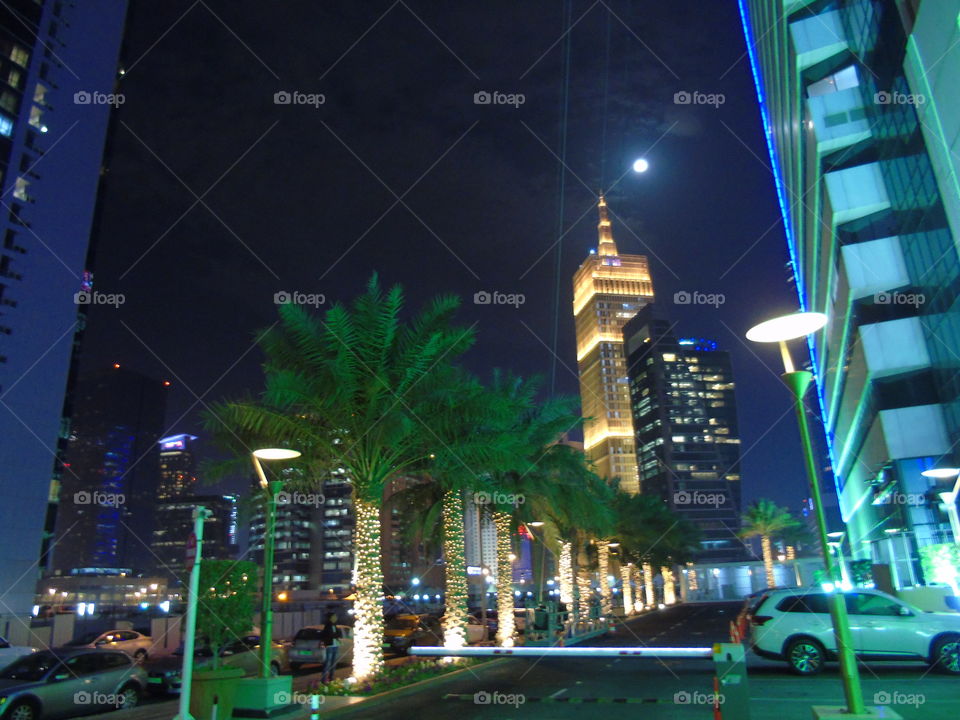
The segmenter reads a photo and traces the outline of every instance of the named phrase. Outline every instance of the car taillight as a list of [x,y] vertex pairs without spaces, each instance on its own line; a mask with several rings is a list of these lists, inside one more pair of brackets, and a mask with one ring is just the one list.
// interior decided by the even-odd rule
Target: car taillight
[[756,626],[763,626],[767,622],[774,618],[771,616],[753,616],[751,619],[752,624]]

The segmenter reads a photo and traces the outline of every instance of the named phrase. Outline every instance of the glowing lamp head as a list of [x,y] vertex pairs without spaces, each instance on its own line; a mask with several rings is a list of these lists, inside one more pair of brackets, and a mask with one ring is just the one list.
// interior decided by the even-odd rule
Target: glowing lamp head
[[253,455],[260,460],[285,460],[294,459],[300,457],[301,453],[295,450],[283,448],[261,448],[253,451]]
[[827,317],[824,313],[808,312],[799,312],[769,320],[759,324],[750,329],[746,334],[747,339],[756,342],[770,343],[781,342],[807,336],[819,330],[827,324]]
[[649,162],[644,158],[639,158],[634,161],[632,167],[633,171],[637,173],[642,173],[646,172],[649,168]]
[[948,479],[956,477],[960,474],[960,468],[948,467],[941,467],[937,468],[931,468],[921,472],[922,476],[933,479]]
[[542,521],[533,521],[526,523],[529,527],[538,528],[538,527],[542,527],[545,523]]

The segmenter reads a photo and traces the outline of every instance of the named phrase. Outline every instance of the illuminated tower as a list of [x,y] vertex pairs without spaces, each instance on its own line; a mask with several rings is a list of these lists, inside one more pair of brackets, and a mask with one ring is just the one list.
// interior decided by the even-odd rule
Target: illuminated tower
[[583,416],[590,419],[584,425],[584,449],[601,476],[621,478],[621,488],[633,494],[640,491],[636,459],[629,390],[621,329],[644,306],[654,300],[647,258],[641,255],[620,254],[614,241],[605,199],[601,194],[599,201],[599,245],[579,267],[574,277],[574,311],[577,345],[577,355]]

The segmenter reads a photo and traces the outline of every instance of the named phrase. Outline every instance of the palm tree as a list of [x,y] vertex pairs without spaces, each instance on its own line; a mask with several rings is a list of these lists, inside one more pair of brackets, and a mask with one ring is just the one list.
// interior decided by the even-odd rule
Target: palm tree
[[354,676],[364,679],[378,672],[383,666],[382,571],[380,545],[381,527],[379,513],[385,484],[394,476],[416,471],[426,465],[437,445],[432,435],[438,380],[445,381],[445,369],[474,342],[472,331],[452,325],[459,299],[453,296],[438,296],[408,322],[400,319],[404,296],[399,285],[384,292],[375,273],[362,293],[350,305],[334,304],[321,319],[294,304],[280,305],[280,321],[260,336],[259,343],[264,353],[265,390],[259,399],[219,403],[204,415],[207,428],[237,456],[246,459],[255,443],[286,444],[303,452],[299,465],[317,486],[336,468],[342,468],[352,485],[355,517],[355,595]]
[[[634,495],[617,490],[613,503],[616,519],[612,537],[620,543],[618,554],[622,562],[641,568],[643,573],[645,604],[651,604],[653,597],[653,567],[668,568],[666,573],[661,570],[665,583],[671,578],[671,566],[683,563],[692,558],[698,547],[699,532],[691,522],[669,509],[663,501],[651,495]],[[638,600],[640,594],[638,585]]]
[[774,566],[771,539],[776,535],[802,524],[791,515],[788,509],[777,506],[773,501],[761,498],[751,504],[742,517],[743,526],[739,536],[745,539],[757,536],[760,537],[767,584],[771,588],[775,586]]

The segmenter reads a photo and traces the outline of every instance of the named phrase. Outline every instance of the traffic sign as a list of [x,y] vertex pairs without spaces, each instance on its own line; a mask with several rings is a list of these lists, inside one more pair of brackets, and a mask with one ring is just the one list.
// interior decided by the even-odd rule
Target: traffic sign
[[195,533],[191,533],[186,542],[185,553],[185,561],[186,570],[188,571],[192,570],[196,560],[197,548],[197,539]]

